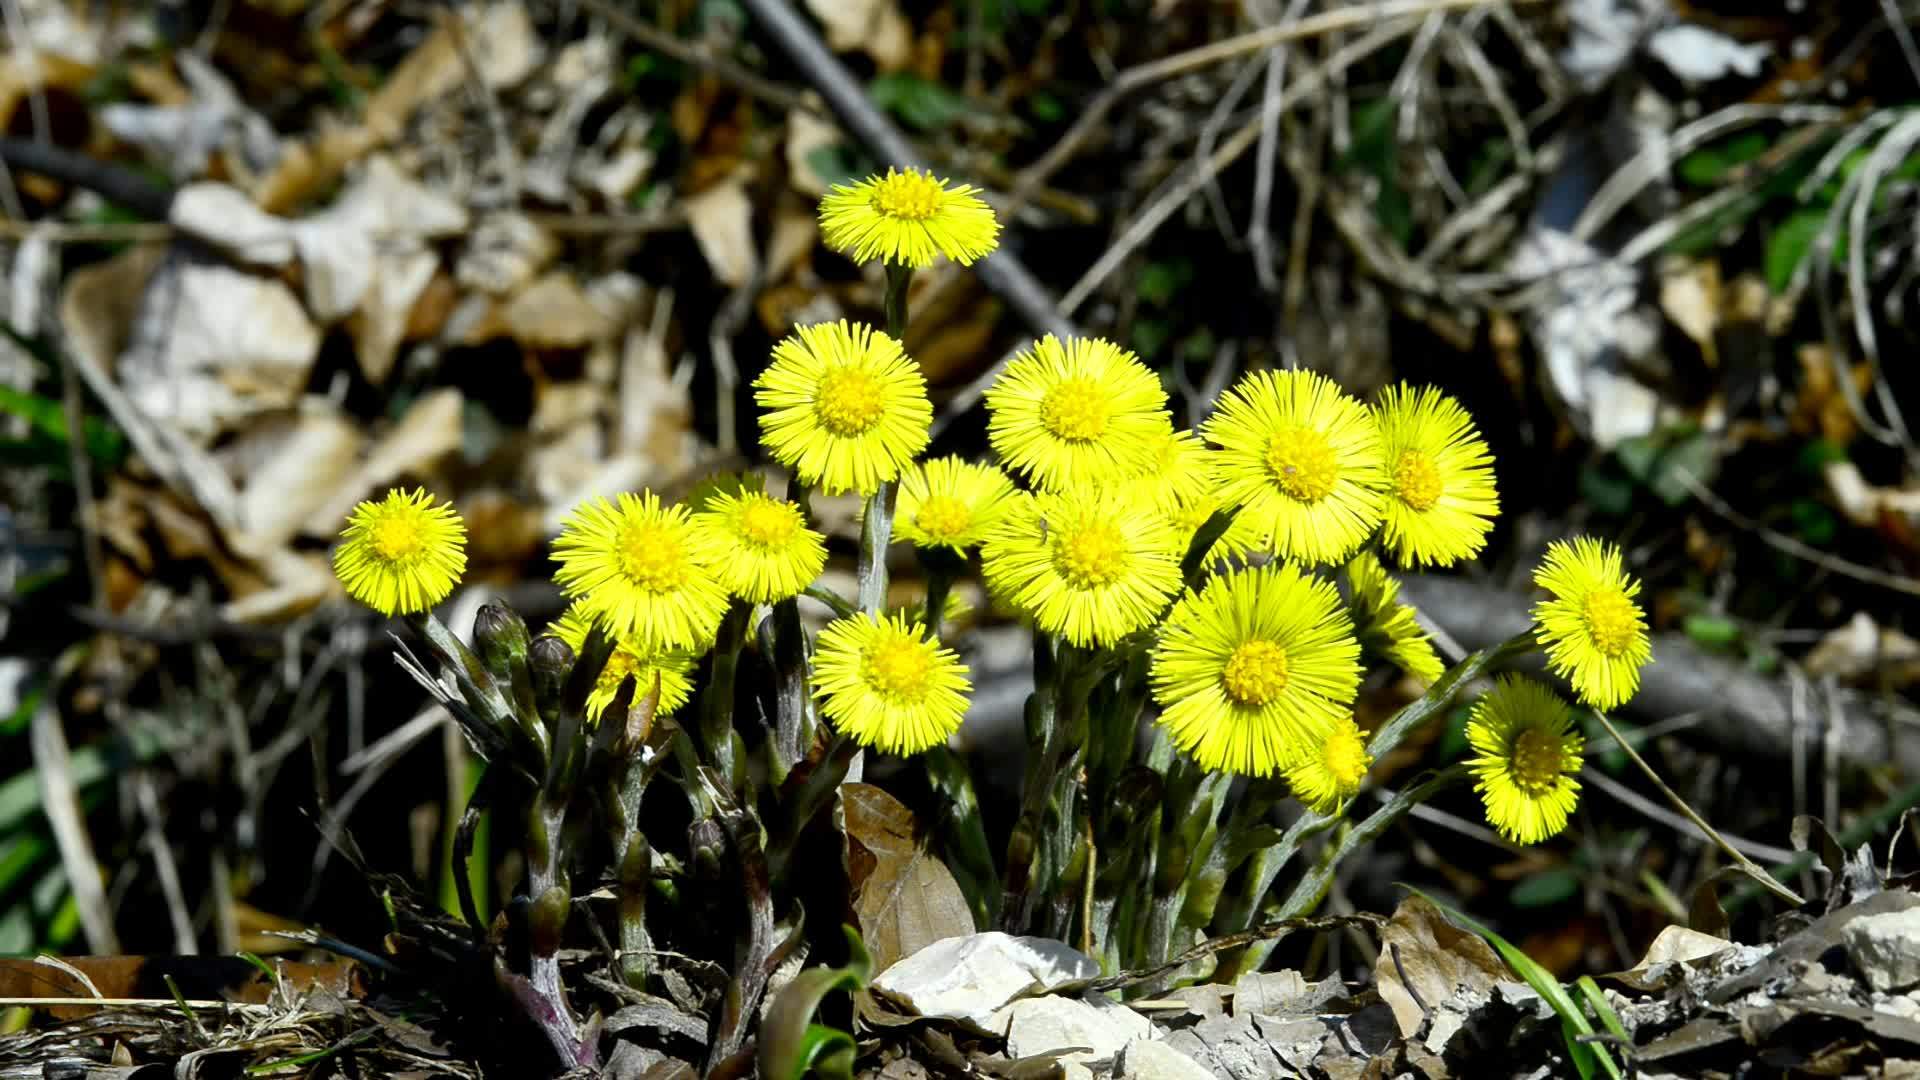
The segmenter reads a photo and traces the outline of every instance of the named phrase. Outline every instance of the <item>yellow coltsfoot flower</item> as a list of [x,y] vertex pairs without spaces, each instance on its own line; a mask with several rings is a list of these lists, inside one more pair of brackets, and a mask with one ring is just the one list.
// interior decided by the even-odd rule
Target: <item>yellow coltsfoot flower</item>
[[851,185],[836,185],[821,201],[819,219],[825,244],[861,263],[876,259],[913,268],[928,267],[937,253],[966,266],[996,249],[999,226],[993,212],[970,185],[948,186],[947,182],[917,169],[889,169],[885,177],[871,177]]
[[1318,745],[1310,748],[1307,754],[1285,770],[1284,774],[1297,799],[1315,813],[1330,817],[1357,794],[1372,764],[1364,736],[1349,715],[1336,724]]
[[945,457],[910,466],[902,473],[893,526],[896,538],[920,548],[945,548],[962,553],[980,544],[1003,520],[1018,494],[1004,472],[991,465],[971,463],[957,457]]
[[819,577],[827,559],[824,537],[808,527],[798,504],[755,491],[743,490],[735,494],[717,490],[707,497],[704,508],[693,516],[694,525],[706,531],[718,555],[715,565],[717,576],[729,592],[753,604],[770,603],[796,596]]
[[1413,607],[1396,602],[1401,582],[1388,574],[1378,557],[1370,551],[1363,551],[1351,560],[1346,568],[1355,622],[1364,649],[1387,660],[1408,674],[1428,685],[1438,680],[1445,669],[1425,630],[1419,625]]
[[1450,565],[1479,553],[1499,511],[1491,454],[1463,406],[1435,388],[1401,385],[1385,388],[1375,413],[1380,429],[1390,481],[1384,508],[1384,538],[1402,566]]
[[814,692],[825,715],[836,729],[866,746],[901,755],[918,753],[943,743],[959,726],[967,708],[968,669],[953,652],[927,636],[923,627],[899,614],[878,619],[864,612],[829,623],[820,633],[812,662]]
[[893,480],[928,443],[932,414],[921,372],[895,339],[882,332],[842,321],[802,327],[775,347],[772,364],[755,380],[756,403],[766,410],[761,420],[762,440],[774,458],[794,471],[800,481],[835,495],[849,490],[871,496],[882,483]]
[[663,504],[651,491],[639,494],[621,493],[615,502],[599,496],[582,503],[567,518],[552,550],[560,567],[554,577],[565,595],[579,603],[583,614],[599,622],[619,642],[634,641],[647,652],[677,649],[701,650],[709,646],[730,600],[716,573],[717,552],[713,540],[694,525],[685,507]]
[[335,573],[350,596],[387,616],[426,611],[447,597],[465,570],[465,525],[450,505],[439,504],[423,488],[409,492],[391,490],[382,500],[361,502],[352,511],[333,557]]
[[1116,485],[1142,475],[1154,466],[1162,435],[1170,429],[1165,392],[1158,377],[1130,353],[1102,339],[1058,339],[1050,334],[1016,357],[984,395],[989,414],[989,441],[1004,464],[1026,476],[1038,489],[1073,492],[1088,485]]
[[1250,374],[1224,396],[1218,409],[1201,427],[1205,438],[1219,448],[1214,458],[1222,497],[1269,532],[1277,553],[1308,564],[1339,561],[1364,542],[1381,520],[1382,497],[1388,478],[1378,426],[1366,408],[1318,373],[1297,370]]
[[[1236,514],[1226,528],[1203,554],[1201,565],[1211,567],[1233,560],[1244,560],[1255,554],[1271,554],[1270,535],[1250,515]],[[1184,560],[1201,527],[1218,511],[1230,509],[1216,490],[1195,501],[1163,509],[1159,512],[1176,534],[1176,547]]]
[[1333,585],[1286,562],[1214,576],[1198,594],[1185,595],[1166,621],[1152,655],[1150,677],[1153,697],[1164,707],[1160,720],[1174,743],[1208,770],[1263,776],[1301,763],[1348,719],[1360,678],[1359,649],[1351,622]]
[[[670,715],[686,704],[692,693],[691,675],[696,656],[685,650],[649,651],[630,640],[617,645],[610,655],[586,701],[586,715],[589,723],[596,723],[618,696],[622,684],[630,677],[634,682],[632,702],[642,702],[658,680],[660,695],[655,708],[655,716]],[[594,620],[576,601],[546,631],[560,638],[577,655],[583,650]]]
[[1127,483],[1128,491],[1165,512],[1173,512],[1212,499],[1217,489],[1212,457],[1201,438],[1192,431],[1169,428],[1154,437],[1151,461],[1146,470]]
[[1585,537],[1551,543],[1534,577],[1534,582],[1553,596],[1535,605],[1533,614],[1540,642],[1546,650],[1551,671],[1568,679],[1581,700],[1599,709],[1613,709],[1631,699],[1639,685],[1640,669],[1651,660],[1652,652],[1644,615],[1635,601],[1641,584],[1625,573],[1620,549],[1603,541]]
[[1063,636],[1074,645],[1106,646],[1150,624],[1182,585],[1178,539],[1161,515],[1118,494],[1089,490],[1079,495],[1052,494],[1026,495],[1016,499],[1004,523],[982,546],[983,577],[990,592],[1032,618],[1040,629]]
[[1507,839],[1524,844],[1535,844],[1562,831],[1577,803],[1584,739],[1572,730],[1570,707],[1557,695],[1536,681],[1507,674],[1498,679],[1494,689],[1479,699],[1471,712],[1466,736],[1475,753],[1469,764],[1489,822]]

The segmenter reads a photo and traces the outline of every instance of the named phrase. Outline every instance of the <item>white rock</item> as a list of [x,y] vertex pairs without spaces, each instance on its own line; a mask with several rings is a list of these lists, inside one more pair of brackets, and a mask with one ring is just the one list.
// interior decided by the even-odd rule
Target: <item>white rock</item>
[[985,1026],[994,1012],[1016,998],[1099,976],[1099,966],[1093,959],[1057,941],[1036,937],[1015,937],[998,931],[941,939],[890,966],[874,979],[874,988],[912,1008],[922,1016],[965,1019]]
[[1213,1080],[1213,1073],[1189,1056],[1163,1042],[1144,1039],[1137,1039],[1126,1046],[1118,1063],[1117,1075],[1126,1080]]
[[1132,1041],[1152,1035],[1152,1023],[1126,1006],[1102,1000],[1095,1002],[1063,996],[1044,996],[1017,1000],[995,1015],[995,1022],[1004,1018],[1009,1055],[1017,1059],[1071,1049],[1076,1052],[1061,1054],[1059,1060],[1066,1062],[1113,1058]]
[[1920,983],[1920,907],[1863,916],[1851,920],[1845,927],[1845,945],[1854,966],[1874,989],[1884,991],[1900,989]]

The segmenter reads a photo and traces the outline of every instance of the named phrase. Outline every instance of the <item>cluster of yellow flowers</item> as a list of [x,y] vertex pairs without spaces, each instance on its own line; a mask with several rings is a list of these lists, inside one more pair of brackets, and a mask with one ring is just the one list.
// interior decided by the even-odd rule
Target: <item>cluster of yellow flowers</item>
[[[868,495],[897,480],[896,539],[961,556],[977,548],[987,590],[1045,632],[1083,649],[1150,648],[1149,683],[1171,741],[1209,770],[1285,777],[1306,804],[1330,812],[1356,793],[1372,761],[1353,715],[1363,645],[1426,683],[1441,675],[1441,663],[1374,548],[1407,567],[1449,566],[1480,552],[1499,509],[1490,453],[1463,407],[1434,388],[1391,387],[1370,407],[1312,371],[1258,372],[1240,380],[1196,432],[1174,429],[1160,378],[1130,353],[1104,340],[1043,338],[1013,360],[985,396],[996,465],[946,458],[921,461],[933,415],[918,366],[891,335],[843,321],[803,327],[778,345],[755,386],[764,448],[805,486]],[[689,699],[688,675],[732,603],[767,604],[797,596],[822,573],[826,548],[798,504],[741,484],[668,505],[650,492],[589,500],[571,514],[554,546],[558,582],[573,605],[552,630],[577,649],[595,621],[619,642],[591,705],[604,710],[626,677],[659,678],[663,713]],[[859,613],[834,621],[818,636],[811,679],[824,716],[862,744],[911,754],[945,742],[967,710],[968,669],[930,628],[906,614]],[[1631,697],[1650,654],[1645,622],[1617,548],[1587,539],[1553,544],[1535,578],[1552,596],[1536,609],[1537,633],[1552,666],[1588,704],[1609,709]],[[1509,837],[1531,843],[1560,830],[1574,802],[1582,746],[1565,703],[1539,683],[1509,678],[1480,700],[1471,717],[1472,766],[1490,819]],[[923,267],[938,253],[967,264],[994,249],[998,225],[974,191],[910,170],[836,189],[821,204],[825,241],[855,257]],[[446,596],[463,567],[459,518],[418,491],[356,509],[335,561],[348,592],[386,613],[420,611]],[[1191,587],[1181,561],[1217,511],[1232,515],[1200,562],[1205,573]],[[1317,568],[1344,564],[1348,598]]]

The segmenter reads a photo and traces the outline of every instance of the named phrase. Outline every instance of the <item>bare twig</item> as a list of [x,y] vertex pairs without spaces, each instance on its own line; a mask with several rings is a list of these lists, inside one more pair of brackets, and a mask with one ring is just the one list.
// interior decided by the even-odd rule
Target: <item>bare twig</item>
[[728,58],[714,55],[640,19],[626,9],[606,0],[580,0],[582,6],[604,19],[616,30],[640,43],[644,47],[689,65],[710,71],[718,78],[737,87],[748,94],[785,109],[801,111],[825,118],[825,111],[800,92],[760,76]]
[[116,954],[120,949],[102,878],[102,871],[91,842],[72,775],[70,752],[60,717],[49,698],[35,712],[31,726],[31,743],[36,778],[41,792],[43,809],[49,821],[88,944],[95,954]]
[[1675,474],[1692,495],[1714,512],[1742,530],[1754,533],[1770,546],[1785,553],[1858,581],[1914,596],[1920,596],[1920,580],[1863,566],[1827,553],[1771,528],[1739,512],[1685,469],[1676,469]]

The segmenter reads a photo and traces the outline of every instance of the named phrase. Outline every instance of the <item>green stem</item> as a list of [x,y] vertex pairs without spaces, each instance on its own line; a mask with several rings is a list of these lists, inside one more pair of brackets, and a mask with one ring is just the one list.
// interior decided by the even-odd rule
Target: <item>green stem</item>
[[897,341],[903,341],[908,321],[907,298],[913,271],[911,267],[889,263],[885,266],[886,282],[883,304],[887,334]]
[[734,694],[739,655],[744,645],[752,610],[752,606],[736,600],[724,616],[718,631],[712,662],[711,680],[703,696],[702,733],[709,759],[720,774],[739,790],[733,735]]

